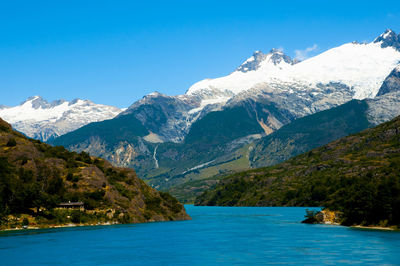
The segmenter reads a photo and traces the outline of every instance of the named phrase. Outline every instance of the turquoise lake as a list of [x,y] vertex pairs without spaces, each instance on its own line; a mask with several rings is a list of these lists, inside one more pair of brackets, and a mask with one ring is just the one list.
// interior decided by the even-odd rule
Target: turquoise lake
[[372,264],[400,265],[400,233],[383,231],[356,229],[338,226],[301,224],[306,208],[276,207],[198,207],[186,205],[186,210],[193,220],[189,221],[107,226],[82,227],[36,230],[13,231],[0,233],[0,265],[33,265],[37,264],[56,265],[204,265],[222,264],[226,265],[295,264]]

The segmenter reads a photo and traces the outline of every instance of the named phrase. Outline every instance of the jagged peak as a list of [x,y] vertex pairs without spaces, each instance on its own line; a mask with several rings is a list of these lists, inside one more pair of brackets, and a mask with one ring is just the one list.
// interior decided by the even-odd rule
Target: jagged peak
[[[51,108],[62,104],[66,102],[68,102],[67,101],[63,99],[55,100],[49,103],[47,100],[42,97],[38,95],[33,96],[29,97],[28,97],[25,101],[21,103],[21,105],[30,104],[32,105],[32,108],[36,109],[43,108],[41,109]],[[76,99],[69,103],[69,105],[74,104],[74,101],[77,101],[81,99]]]
[[267,55],[258,50],[254,52],[253,55],[240,65],[236,70],[236,71],[245,72],[256,70],[259,68],[261,62],[265,60]]
[[143,104],[150,104],[155,100],[157,100],[157,98],[173,98],[173,96],[169,96],[165,94],[163,94],[157,91],[155,91],[153,92],[148,94],[142,97],[143,98],[135,102],[131,105],[124,111],[119,114],[121,115],[130,114],[134,108],[135,108]]
[[392,30],[391,29],[387,29],[372,42],[377,43],[381,43],[381,47],[384,48],[388,47],[392,47],[400,51],[400,35],[398,35]]
[[153,97],[166,96],[166,95],[161,93],[157,91],[153,91],[155,92],[150,93],[144,97]]
[[46,100],[41,97],[41,96],[36,95],[28,98],[23,103],[22,101],[21,105],[31,104],[33,109],[44,108],[48,108],[50,105]]
[[298,62],[297,60],[293,60],[280,49],[278,49],[272,48],[269,54],[270,56],[270,60],[276,65],[282,62],[283,61],[287,63],[292,65]]
[[84,101],[84,100],[77,98],[73,99],[70,103],[69,101],[69,105],[77,104],[79,101]]
[[21,103],[21,105],[28,102],[40,99],[44,100],[43,99],[42,97],[38,95],[33,95],[35,96],[31,96],[26,99],[26,100]]
[[144,96],[143,95],[142,101],[148,100],[161,97],[165,98],[172,97],[165,94],[161,93],[157,91],[155,91],[153,92],[148,94]]
[[379,39],[383,39],[394,38],[392,37],[397,36],[395,32],[391,29],[387,29],[375,39],[374,42],[379,42]]
[[[68,102],[68,106],[75,105],[75,104],[82,105],[96,105],[93,101],[85,99],[76,98],[74,99],[73,100],[69,102],[64,100],[61,100],[59,101],[60,103],[61,104],[65,102]],[[53,104],[55,102],[54,100]]]
[[279,64],[283,61],[288,64],[294,64],[298,62],[297,60],[293,60],[288,56],[280,49],[272,48],[268,54],[264,54],[263,52],[258,50],[254,52],[252,56],[246,60],[243,64],[236,69],[236,71],[245,72],[256,70],[262,65],[260,64],[266,60],[267,60],[275,65]]

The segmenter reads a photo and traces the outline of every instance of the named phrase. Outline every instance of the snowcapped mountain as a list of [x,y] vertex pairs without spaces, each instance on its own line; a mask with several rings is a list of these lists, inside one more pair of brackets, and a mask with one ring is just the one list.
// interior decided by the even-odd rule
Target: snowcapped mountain
[[113,118],[123,110],[118,108],[106,105],[96,104],[88,100],[76,99],[70,102],[63,100],[54,101],[50,103],[39,96],[34,96],[29,98],[18,106],[12,107],[8,107],[4,106],[0,107],[0,117],[12,125],[17,130],[25,134],[30,137],[44,141],[64,134],[77,129],[89,123]]
[[257,51],[232,73],[224,77],[213,79],[206,79],[196,83],[189,88],[186,94],[192,95],[202,90],[212,90],[229,91],[236,94],[254,87],[258,83],[269,81],[269,77],[273,77],[278,75],[278,73],[284,72],[290,69],[296,62],[279,50],[273,49],[267,54]]
[[390,30],[387,30],[371,43],[360,43],[354,42],[345,44],[327,51],[301,62],[297,62],[284,55],[282,51],[274,50],[267,54],[257,51],[238,68],[232,73],[224,77],[213,79],[206,79],[192,85],[187,92],[188,95],[194,94],[202,90],[213,90],[230,91],[236,94],[253,88],[259,84],[265,83],[278,90],[282,84],[301,84],[306,85],[311,89],[319,84],[340,83],[349,87],[355,99],[373,98],[377,93],[383,81],[393,69],[400,62],[400,37]]

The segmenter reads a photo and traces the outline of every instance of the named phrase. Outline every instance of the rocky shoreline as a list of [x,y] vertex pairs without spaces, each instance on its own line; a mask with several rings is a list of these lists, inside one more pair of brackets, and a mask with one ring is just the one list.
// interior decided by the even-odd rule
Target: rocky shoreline
[[[157,220],[150,220],[150,221],[134,223],[122,223],[114,221],[112,222],[92,223],[77,224],[73,223],[64,224],[56,225],[52,225],[36,226],[38,225],[33,226],[29,226],[23,227],[25,226],[10,228],[4,228],[0,229],[0,234],[1,232],[14,231],[32,230],[47,229],[59,228],[78,227],[99,226],[119,225],[122,224],[139,224],[143,223],[164,222],[173,222],[170,220],[159,221]],[[175,221],[184,221],[189,219],[179,219],[177,220],[172,220]]]
[[46,229],[55,228],[61,228],[74,227],[93,226],[98,226],[113,225],[120,224],[122,223],[114,222],[106,222],[104,223],[100,223],[94,224],[90,223],[86,224],[76,224],[72,223],[59,225],[33,226],[28,226],[24,227],[24,226],[12,228],[0,229],[0,232],[11,231],[30,230]]
[[390,227],[374,226],[367,226],[356,225],[352,226],[349,227],[353,228],[362,229],[377,230],[392,231],[400,231],[400,229],[394,227]]
[[[319,211],[305,211],[307,212],[306,217],[306,219],[302,221],[302,223],[313,224],[339,225],[342,226],[342,213],[338,211],[333,211],[326,209],[325,210]],[[347,226],[347,227],[359,229],[381,230],[390,231],[400,231],[397,227],[393,226],[375,226],[373,225],[369,226],[357,225],[353,225],[351,226]]]

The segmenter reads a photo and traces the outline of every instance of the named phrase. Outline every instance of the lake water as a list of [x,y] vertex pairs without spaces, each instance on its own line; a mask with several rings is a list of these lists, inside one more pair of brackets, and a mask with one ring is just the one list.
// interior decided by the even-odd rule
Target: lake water
[[248,264],[252,265],[265,264],[377,264],[400,265],[400,233],[346,228],[338,226],[301,224],[306,208],[277,208],[261,207],[257,208],[237,207],[198,207],[187,205],[186,210],[194,219],[190,221],[124,225],[17,231],[0,233],[0,265],[31,265],[36,264],[59,265],[112,265],[116,264],[133,265],[179,265]]

